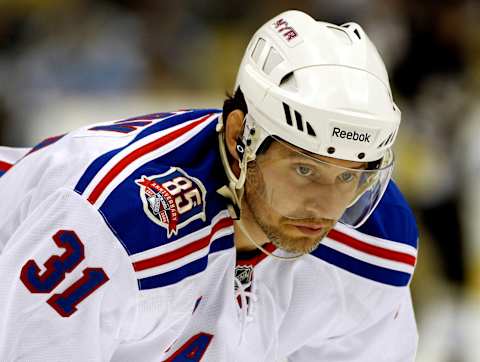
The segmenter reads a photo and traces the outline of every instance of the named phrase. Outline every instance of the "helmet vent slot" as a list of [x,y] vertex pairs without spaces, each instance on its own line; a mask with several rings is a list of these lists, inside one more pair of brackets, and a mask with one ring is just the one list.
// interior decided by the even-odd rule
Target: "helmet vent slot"
[[294,111],[295,116],[296,120],[297,129],[302,132],[304,131],[302,116],[296,111]]
[[263,66],[262,69],[268,76],[272,71],[275,68],[281,63],[285,60],[284,59],[273,47],[270,47],[267,57]]
[[309,122],[303,120],[302,116],[299,112],[294,110],[295,121],[295,125],[294,125],[290,108],[286,103],[282,103],[283,105],[284,110],[286,119],[286,123],[290,126],[295,127],[301,132],[305,133],[306,132],[309,136],[316,137],[316,134],[313,128]]
[[311,136],[315,137],[316,135],[316,134],[309,122],[306,122],[307,129],[307,133]]
[[359,32],[358,29],[355,29],[354,32],[361,41],[361,37]]
[[285,103],[283,103],[283,107],[285,112],[286,120],[287,124],[291,126],[293,126],[292,120],[291,117],[290,110],[289,106]]
[[259,37],[252,52],[251,56],[254,62],[258,65],[258,62],[261,54],[264,48],[266,43],[265,39]]

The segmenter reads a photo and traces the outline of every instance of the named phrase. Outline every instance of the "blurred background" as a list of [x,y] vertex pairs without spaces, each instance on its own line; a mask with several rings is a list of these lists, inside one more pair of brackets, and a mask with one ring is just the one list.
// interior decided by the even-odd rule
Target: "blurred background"
[[289,9],[303,10],[317,19],[340,24],[349,21],[359,22],[377,46],[389,71],[394,97],[403,114],[403,123],[396,147],[398,161],[395,176],[417,215],[421,236],[420,254],[412,288],[420,335],[419,362],[480,361],[480,257],[480,98],[480,2],[473,0],[335,0],[222,1],[218,0],[175,1],[133,0],[0,0],[0,145],[27,146],[85,124],[124,118],[129,116],[184,108],[221,107],[226,91],[231,91],[244,49],[257,27],[282,11]]

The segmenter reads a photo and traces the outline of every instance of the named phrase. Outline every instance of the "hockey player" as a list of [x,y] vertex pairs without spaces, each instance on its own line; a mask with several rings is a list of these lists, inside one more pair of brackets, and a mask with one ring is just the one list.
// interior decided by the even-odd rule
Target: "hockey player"
[[376,50],[360,26],[351,23],[340,26],[315,21],[304,13],[290,10],[265,23],[252,38],[239,69],[234,95],[224,103],[223,111],[199,110],[152,114],[111,123],[96,124],[40,143],[9,168],[0,180],[0,312],[0,356],[2,361],[273,361],[413,361],[418,341],[408,285],[416,262],[417,231],[411,211],[390,178],[393,165],[392,147],[400,122],[400,112],[393,102],[385,68]]

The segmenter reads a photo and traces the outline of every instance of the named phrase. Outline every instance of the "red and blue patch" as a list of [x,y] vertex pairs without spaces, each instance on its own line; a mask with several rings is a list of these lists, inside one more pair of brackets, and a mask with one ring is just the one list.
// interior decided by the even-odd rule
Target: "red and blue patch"
[[150,176],[150,177],[144,175],[139,179],[134,181],[140,188],[140,195],[146,215],[154,222],[167,230],[167,236],[170,237],[177,234],[179,229],[185,226],[192,221],[197,219],[206,220],[205,205],[206,189],[200,180],[194,177],[190,176],[180,168],[176,167],[172,167],[167,171],[159,175]]

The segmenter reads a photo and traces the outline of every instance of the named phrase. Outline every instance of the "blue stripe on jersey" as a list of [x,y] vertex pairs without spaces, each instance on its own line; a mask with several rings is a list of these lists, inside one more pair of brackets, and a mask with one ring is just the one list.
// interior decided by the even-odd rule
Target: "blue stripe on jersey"
[[184,266],[174,270],[161,274],[149,277],[143,278],[138,280],[139,287],[141,290],[150,289],[167,286],[168,285],[174,284],[188,277],[199,273],[206,269],[208,262],[208,255],[207,255]]
[[220,251],[232,248],[234,247],[234,239],[233,234],[229,234],[219,238],[213,241],[210,246],[210,254]]
[[34,152],[38,151],[39,150],[55,143],[65,136],[67,134],[62,134],[56,136],[50,137],[46,139],[45,139],[36,145],[32,148],[30,150],[25,156],[27,156]]
[[121,149],[116,149],[108,152],[99,157],[92,162],[82,176],[75,187],[75,191],[80,194],[83,194],[88,185],[95,176],[105,164],[119,152],[124,148],[119,148]]
[[414,215],[400,191],[393,181],[390,182],[380,202],[375,210],[366,222],[357,230],[363,233],[384,239],[390,240],[409,245],[417,249],[418,232]]
[[5,171],[1,171],[0,169],[0,177],[1,177],[7,172]]
[[355,274],[369,279],[381,283],[399,287],[408,285],[411,276],[409,273],[393,270],[378,266],[356,259],[331,248],[322,244],[312,253],[312,254],[329,263]]
[[[208,255],[203,257],[171,271],[153,276],[144,278],[138,280],[139,288],[142,290],[163,287],[177,283],[188,277],[201,273],[207,268],[208,262]],[[229,249],[233,247],[233,235],[226,235],[215,240],[211,245],[210,250],[210,254],[219,251]]]
[[[203,109],[201,110],[193,110],[182,114],[170,116],[162,120],[147,127],[143,130],[130,142],[126,145],[117,149],[108,152],[93,161],[82,176],[75,187],[75,191],[82,195],[83,193],[91,181],[103,166],[113,157],[127,147],[128,147],[139,140],[144,138],[152,134],[166,129],[182,123],[205,115],[209,113],[218,113],[219,109]],[[131,120],[143,118],[148,119],[156,118],[159,116],[166,115],[163,113],[156,113],[139,117],[135,117],[128,119]]]

